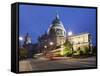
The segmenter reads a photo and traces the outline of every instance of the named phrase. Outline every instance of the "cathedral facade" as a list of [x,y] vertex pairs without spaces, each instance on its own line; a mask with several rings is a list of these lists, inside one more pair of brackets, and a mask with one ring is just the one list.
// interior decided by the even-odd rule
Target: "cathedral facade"
[[66,34],[68,34],[63,24],[60,19],[58,14],[56,14],[56,16],[54,20],[52,22],[46,33],[40,37],[40,43],[42,47],[45,46],[49,46],[49,43],[52,42],[53,43],[53,47],[54,45],[55,47],[63,45],[65,42],[67,38],[68,40],[72,45],[73,47],[73,50],[77,50],[77,49],[86,47],[90,47],[91,43],[91,38],[89,33],[83,33],[76,35],[69,36]]

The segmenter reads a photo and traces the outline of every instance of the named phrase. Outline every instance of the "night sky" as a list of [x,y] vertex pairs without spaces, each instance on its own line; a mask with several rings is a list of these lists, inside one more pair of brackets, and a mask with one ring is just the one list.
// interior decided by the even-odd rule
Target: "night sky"
[[29,34],[32,38],[32,43],[36,43],[37,41],[38,36],[40,36],[46,32],[44,31],[47,31],[52,22],[55,18],[56,14],[57,11],[60,17],[60,21],[61,20],[66,30],[67,31],[71,31],[75,34],[83,33],[87,32],[91,34],[92,36],[93,45],[94,44],[96,44],[96,9],[92,8],[84,8],[68,7],[59,7],[43,6],[38,6],[34,5],[36,6],[30,5],[20,5],[19,14],[19,35],[23,37],[27,34],[25,33],[29,33]]

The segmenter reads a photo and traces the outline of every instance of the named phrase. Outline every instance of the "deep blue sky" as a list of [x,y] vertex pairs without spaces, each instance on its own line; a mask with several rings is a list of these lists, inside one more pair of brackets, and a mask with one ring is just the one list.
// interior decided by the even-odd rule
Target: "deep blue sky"
[[38,41],[37,40],[38,36],[40,36],[45,33],[46,30],[47,32],[48,28],[52,22],[56,15],[56,13],[57,11],[60,17],[60,21],[61,20],[66,30],[66,31],[70,31],[70,30],[75,34],[77,34],[87,32],[91,34],[92,36],[93,44],[97,43],[96,42],[96,9],[91,8],[87,9],[89,8],[84,8],[68,7],[55,7],[45,6],[41,6],[25,5],[20,5],[19,14],[19,30],[20,36],[26,36],[24,35],[28,32],[32,38],[32,42],[34,43]]

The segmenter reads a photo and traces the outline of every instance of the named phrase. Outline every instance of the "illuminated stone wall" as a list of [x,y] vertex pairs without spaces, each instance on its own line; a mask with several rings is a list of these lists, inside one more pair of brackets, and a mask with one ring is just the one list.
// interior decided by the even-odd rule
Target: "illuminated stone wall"
[[68,37],[68,40],[72,43],[73,47],[73,50],[77,50],[78,48],[89,47],[90,46],[90,42],[91,38],[90,40],[90,34],[88,33],[83,33],[85,34],[81,34]]
[[66,40],[66,37],[58,37],[56,38],[57,42],[56,40],[57,43],[57,46],[64,44]]

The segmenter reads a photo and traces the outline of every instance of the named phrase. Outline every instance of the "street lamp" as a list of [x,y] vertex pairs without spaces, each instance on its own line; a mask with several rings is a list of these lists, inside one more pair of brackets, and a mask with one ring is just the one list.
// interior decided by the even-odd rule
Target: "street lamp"
[[72,34],[72,31],[69,31],[68,34],[68,36],[72,36],[73,32]]
[[52,42],[48,43],[52,46],[54,43]]
[[22,45],[22,41],[24,40],[22,36],[20,36],[19,38],[19,42],[20,48]]
[[[50,51],[50,57],[49,57],[51,61],[53,59],[53,55]],[[51,42],[49,43],[50,45],[50,50],[52,50],[52,47],[51,46],[55,43]]]
[[45,44],[44,48],[46,49],[47,47]]
[[23,41],[23,37],[20,36],[19,39],[21,41]]
[[49,43],[50,45],[50,50],[52,50],[52,45],[55,43],[51,42]]
[[44,54],[46,57],[47,50],[47,46],[45,44],[44,49],[45,47]]

